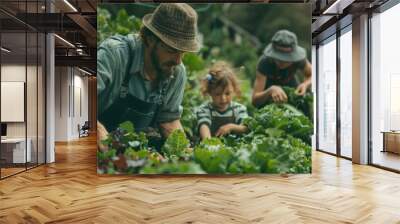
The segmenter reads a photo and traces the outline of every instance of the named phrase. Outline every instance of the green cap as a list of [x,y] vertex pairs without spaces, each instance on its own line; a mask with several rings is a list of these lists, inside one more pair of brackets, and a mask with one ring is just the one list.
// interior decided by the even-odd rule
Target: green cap
[[303,60],[306,58],[306,50],[302,47],[298,46],[297,37],[294,33],[287,30],[281,30],[276,32],[272,38],[271,42],[264,51],[264,56],[268,57],[282,61],[289,62],[295,62]]

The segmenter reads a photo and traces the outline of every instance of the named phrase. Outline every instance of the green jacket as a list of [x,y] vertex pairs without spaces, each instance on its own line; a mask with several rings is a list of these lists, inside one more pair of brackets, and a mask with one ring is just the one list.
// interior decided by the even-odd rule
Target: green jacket
[[[131,34],[126,36],[117,35],[109,38],[103,41],[98,48],[97,53],[97,80],[98,114],[104,112],[119,97],[121,85],[124,80],[125,76],[132,75],[128,85],[128,92],[138,98],[147,102],[155,102],[159,97],[159,89],[151,89],[151,83],[143,78],[144,52],[144,45],[138,35]],[[170,79],[162,105],[155,122],[162,123],[169,122],[180,118],[182,111],[181,103],[183,98],[184,89],[186,80],[186,71],[184,65],[180,63],[175,70],[175,74]]]

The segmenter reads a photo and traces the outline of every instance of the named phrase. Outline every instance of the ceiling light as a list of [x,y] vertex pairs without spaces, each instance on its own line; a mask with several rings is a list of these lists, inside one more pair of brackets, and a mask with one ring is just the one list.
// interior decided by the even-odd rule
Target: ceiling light
[[90,76],[91,75],[93,75],[87,71],[82,69],[78,67],[78,71],[79,70],[84,73]]
[[56,34],[53,35],[68,45],[73,48],[75,48],[75,45],[74,45],[60,36]]
[[69,0],[64,0],[65,4],[67,4],[74,12],[78,12],[78,10],[69,2],[67,1]]
[[77,48],[76,51],[78,55],[84,55],[83,49],[79,48]]
[[334,3],[325,10],[324,11],[322,14],[331,14],[331,13],[335,14],[339,14],[337,11],[336,9],[334,12],[331,12],[333,8],[334,10],[336,6],[337,8],[338,3],[342,0],[336,0]]
[[3,51],[7,53],[10,53],[12,51],[6,48],[2,47],[0,48],[2,52]]

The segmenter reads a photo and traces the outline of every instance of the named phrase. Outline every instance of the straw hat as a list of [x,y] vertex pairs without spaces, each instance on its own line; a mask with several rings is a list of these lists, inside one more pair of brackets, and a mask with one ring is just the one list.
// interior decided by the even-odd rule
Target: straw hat
[[289,62],[295,62],[300,61],[306,58],[306,52],[304,48],[298,46],[297,37],[294,33],[287,30],[281,30],[276,32],[272,38],[272,43],[269,44],[264,51],[264,55],[268,57],[282,61]]
[[165,43],[170,46],[181,51],[190,52],[197,52],[200,48],[200,44],[198,39],[197,22],[197,14],[193,8],[187,4],[183,3],[162,3],[157,7],[153,13],[145,15],[143,18],[143,24]]

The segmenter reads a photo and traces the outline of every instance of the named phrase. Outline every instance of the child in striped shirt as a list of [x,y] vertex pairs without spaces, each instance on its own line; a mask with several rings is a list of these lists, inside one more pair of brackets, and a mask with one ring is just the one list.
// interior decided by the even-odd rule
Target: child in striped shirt
[[201,91],[204,96],[209,95],[211,98],[211,102],[207,102],[196,108],[197,126],[201,139],[209,138],[212,136],[220,137],[229,134],[241,134],[247,132],[247,127],[242,124],[244,118],[248,116],[246,107],[239,103],[232,101],[232,97],[240,95],[239,83],[231,67],[225,61],[220,61],[213,64],[204,80],[202,80],[201,87]]

